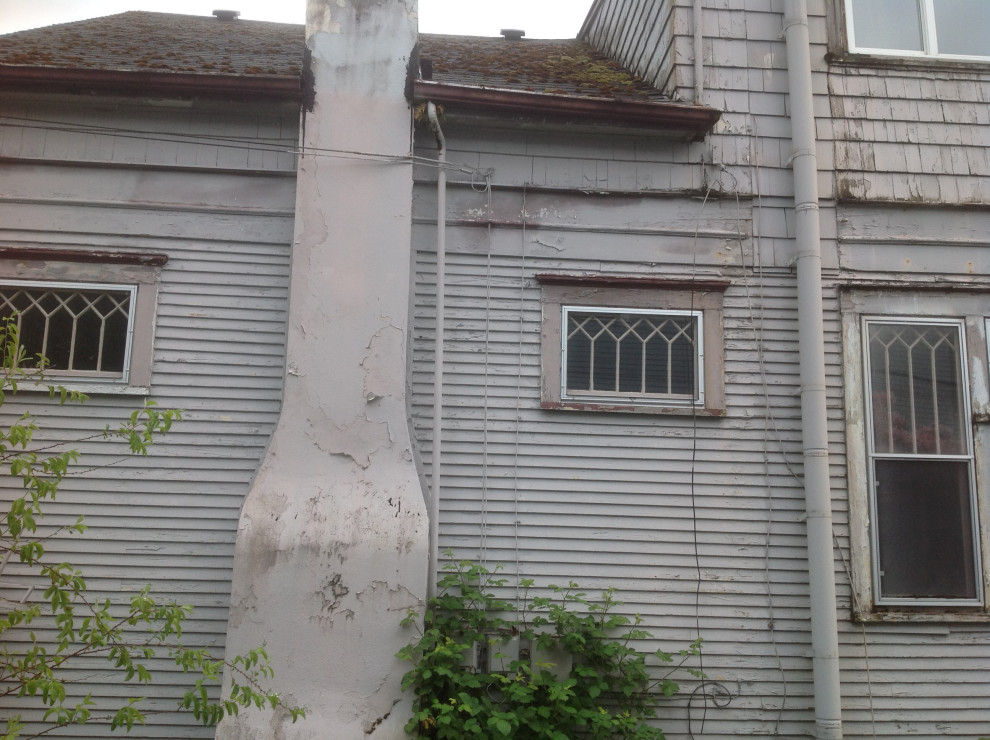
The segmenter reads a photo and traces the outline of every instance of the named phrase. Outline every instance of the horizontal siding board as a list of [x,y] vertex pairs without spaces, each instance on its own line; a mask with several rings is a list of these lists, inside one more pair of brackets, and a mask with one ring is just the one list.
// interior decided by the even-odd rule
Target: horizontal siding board
[[[65,478],[58,500],[50,505],[45,527],[71,523],[82,512],[90,529],[81,536],[59,537],[47,544],[51,556],[66,558],[85,572],[92,595],[124,600],[148,583],[158,596],[197,607],[183,629],[187,644],[208,646],[218,655],[223,652],[236,528],[243,500],[266,446],[280,407],[294,202],[293,161],[263,153],[237,158],[214,153],[211,165],[246,170],[240,173],[203,170],[205,148],[196,153],[179,144],[172,153],[143,140],[142,160],[136,147],[121,149],[95,141],[85,154],[101,163],[101,167],[65,166],[60,158],[78,157],[77,143],[51,137],[52,148],[37,149],[28,138],[16,142],[4,135],[0,142],[4,156],[53,158],[5,168],[0,177],[0,240],[9,245],[143,251],[169,255],[160,275],[151,391],[159,406],[184,409],[184,419],[143,458],[129,457],[122,446],[80,439],[120,421],[143,402],[140,398],[95,394],[83,408],[54,406],[40,394],[24,393],[2,407],[5,418],[30,410],[39,417],[39,441],[64,441],[81,451],[80,472]],[[190,679],[172,664],[163,663],[153,688],[123,686],[108,672],[84,665],[69,669],[83,693],[92,690],[99,714],[130,696],[150,694],[148,706],[167,710],[130,734],[142,738],[212,737],[214,731],[172,711]],[[161,120],[135,119],[131,125],[158,130],[193,125],[198,114],[166,116]],[[234,130],[242,114],[234,106],[218,116],[220,134]],[[64,737],[106,737],[106,724],[60,734]],[[260,117],[248,126],[268,138],[277,121]],[[25,577],[18,567],[9,566],[3,577]],[[74,106],[65,106],[57,114],[71,117]],[[291,151],[296,137],[293,129],[285,142]],[[5,487],[0,495],[10,497],[15,491]],[[247,149],[269,146],[247,143]]]
[[[734,274],[725,301],[727,419],[543,411],[539,408],[540,290],[532,277],[541,272],[641,274],[646,245],[626,248],[622,241],[640,238],[618,229],[611,237],[610,260],[600,259],[601,235],[582,243],[570,233],[558,252],[534,254],[513,249],[522,233],[493,235],[490,256],[448,230],[441,545],[454,548],[458,557],[472,557],[484,542],[483,559],[543,583],[574,579],[587,589],[617,586],[624,610],[642,615],[646,628],[687,639],[701,629],[715,664],[728,669],[734,680],[751,677],[750,695],[733,704],[732,716],[741,719],[726,736],[737,737],[749,707],[763,707],[783,692],[766,625],[772,614],[783,656],[799,669],[786,689],[790,700],[811,690],[806,643],[808,614],[802,490],[788,467],[800,472],[800,411],[796,378],[796,299],[787,273]],[[429,449],[433,330],[433,261],[425,229],[419,238],[413,358],[413,423],[422,450]],[[568,210],[567,196],[559,195],[556,210],[579,220],[596,208]],[[758,322],[764,357],[761,364],[754,355],[754,320]],[[698,260],[709,275],[711,253],[700,248]],[[763,385],[773,402],[774,421],[767,419]],[[836,409],[837,430],[841,431],[841,409]],[[782,446],[790,460],[780,460]]]
[[[770,61],[762,94],[723,94],[729,125],[758,126],[765,159],[759,173],[763,201],[736,212],[732,199],[702,212],[695,202],[624,193],[602,196],[504,189],[492,191],[493,228],[464,226],[465,220],[486,218],[484,198],[452,184],[448,192],[447,251],[441,545],[543,583],[576,580],[588,591],[615,585],[628,613],[639,613],[653,632],[688,639],[700,631],[706,639],[705,665],[733,688],[729,707],[706,709],[705,736],[731,738],[746,736],[807,737],[813,724],[797,334],[797,300],[791,268],[790,153],[779,12],[746,12],[744,23],[757,23],[760,48],[740,47],[740,71],[754,54]],[[540,289],[534,278],[539,272],[728,277],[724,322],[726,417],[717,419],[546,411],[539,408]],[[901,727],[926,737],[925,714],[938,714],[955,734],[969,737],[982,719],[978,711],[964,718],[930,698],[899,725],[881,717],[926,687],[924,673],[901,685],[897,673],[918,665],[953,664],[960,688],[982,698],[987,689],[971,685],[986,663],[982,627],[850,623],[844,403],[841,384],[844,355],[835,286],[827,279],[825,323],[828,425],[835,536],[837,596],[847,737],[871,737],[870,695],[882,735],[900,737]],[[428,477],[431,473],[435,263],[435,197],[430,177],[418,174],[415,207],[416,278],[412,359],[413,426]],[[864,233],[889,234],[879,208],[843,219],[843,212],[823,206],[827,278],[875,258],[858,244]],[[509,186],[535,142],[518,133],[502,140],[482,130],[471,146],[499,151],[493,182]],[[709,138],[721,162],[748,162],[753,144],[733,133]],[[669,737],[688,737],[683,694],[662,724]],[[941,213],[934,211],[917,233],[953,240]],[[960,224],[979,240],[983,217],[960,211]],[[572,163],[571,174],[600,176],[601,168]],[[735,81],[744,92],[751,78],[729,70],[722,83]],[[605,136],[584,157],[608,159]],[[654,162],[677,166],[673,152],[656,149]],[[864,655],[882,662],[869,684]],[[516,224],[524,203],[536,229]],[[759,221],[762,244],[750,242],[751,221]],[[739,38],[750,35],[737,18],[727,21]],[[635,224],[668,232],[652,237],[629,226]],[[696,228],[705,235],[683,239],[677,232]],[[919,640],[928,646],[917,655],[911,652]],[[830,162],[827,145],[819,161]],[[565,158],[563,143],[552,150]],[[823,94],[825,78],[814,83]],[[880,692],[891,702],[881,708]]]

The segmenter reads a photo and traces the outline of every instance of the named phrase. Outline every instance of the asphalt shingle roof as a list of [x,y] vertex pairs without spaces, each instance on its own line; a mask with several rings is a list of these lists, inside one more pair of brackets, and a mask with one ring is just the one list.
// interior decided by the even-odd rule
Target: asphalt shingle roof
[[243,20],[221,21],[213,17],[132,11],[115,15],[17,32],[0,37],[0,65],[123,72],[189,73],[203,75],[301,77],[304,47],[304,26]]
[[669,100],[662,93],[583,41],[575,39],[535,40],[509,40],[502,38],[419,34],[421,70],[430,70],[432,80],[438,83],[531,92],[554,95],[647,101]]
[[[179,73],[210,76],[262,76],[297,79],[301,76],[305,43],[303,26],[245,20],[221,21],[214,17],[133,11],[109,16],[17,32],[0,37],[0,66],[123,72]],[[427,60],[426,69],[432,67],[433,82],[474,87],[605,99],[666,100],[662,94],[581,40],[508,40],[500,38],[420,34],[420,60]]]

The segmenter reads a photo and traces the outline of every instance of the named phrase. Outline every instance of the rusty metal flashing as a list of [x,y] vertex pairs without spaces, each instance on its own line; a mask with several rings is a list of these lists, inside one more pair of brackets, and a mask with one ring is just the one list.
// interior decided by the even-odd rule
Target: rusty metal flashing
[[[693,198],[714,201],[721,200],[746,202],[757,198],[754,194],[737,194],[726,191],[711,192],[703,188],[684,188],[664,190],[658,189],[603,188],[547,185],[530,185],[525,186],[528,194],[543,193],[554,195],[583,196],[597,196],[617,198],[624,197],[670,199]],[[490,186],[491,191],[515,192],[521,189],[519,185],[493,182]],[[468,180],[448,181],[448,188],[471,189],[473,184]],[[421,179],[416,182],[436,182]]]
[[523,91],[444,84],[426,80],[413,80],[413,98],[416,104],[429,101],[454,108],[479,109],[510,114],[548,116],[559,119],[586,120],[630,126],[646,127],[685,134],[693,140],[700,140],[709,132],[721,116],[721,112],[712,108],[670,102],[576,97]]
[[629,288],[653,288],[667,290],[679,290],[724,292],[731,285],[731,281],[711,278],[694,279],[688,278],[664,278],[598,275],[583,275],[540,273],[535,276],[537,281],[543,285],[587,286],[598,287]]
[[168,255],[159,253],[124,252],[92,250],[76,250],[44,248],[4,247],[0,246],[0,259],[24,260],[33,261],[54,261],[78,263],[91,263],[146,266],[151,267],[163,267],[168,261]]
[[912,57],[851,52],[840,50],[827,52],[823,57],[827,64],[842,67],[856,68],[858,70],[873,68],[880,70],[939,72],[964,72],[985,73],[990,66],[990,60],[966,59],[961,60],[935,57]]
[[883,280],[871,279],[848,279],[836,284],[836,289],[839,294],[880,292],[885,293],[944,293],[948,294],[969,293],[976,293],[981,294],[990,292],[990,282],[983,282],[947,280],[942,278],[936,278],[928,281]]
[[693,406],[667,406],[635,405],[568,401],[541,401],[540,408],[545,410],[564,411],[611,412],[663,415],[681,415],[702,418],[722,418],[728,416],[725,408],[705,408]]
[[0,65],[0,90],[23,92],[64,92],[80,94],[103,94],[128,96],[186,98],[190,97],[232,100],[264,100],[300,101],[302,97],[301,80],[297,77],[281,77],[258,75],[207,75],[191,73],[129,71]]

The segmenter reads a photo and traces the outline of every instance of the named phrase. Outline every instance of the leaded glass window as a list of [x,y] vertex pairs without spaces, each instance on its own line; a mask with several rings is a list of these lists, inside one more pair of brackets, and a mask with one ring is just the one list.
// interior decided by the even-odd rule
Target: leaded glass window
[[563,325],[566,329],[564,338],[563,387],[565,397],[612,400],[626,398],[640,402],[703,403],[701,335],[700,312],[647,311],[565,306]]
[[877,602],[896,604],[922,601],[959,600],[976,602],[980,599],[979,570],[972,451],[964,360],[966,356],[961,324],[952,320],[924,322],[868,320],[866,334],[867,376],[869,400],[874,562]]
[[26,362],[35,367],[40,356],[47,361],[45,372],[51,374],[111,379],[122,378],[126,375],[132,323],[134,288],[129,286],[78,284],[18,283],[0,284],[0,316],[14,318],[19,331],[19,338],[26,351]]

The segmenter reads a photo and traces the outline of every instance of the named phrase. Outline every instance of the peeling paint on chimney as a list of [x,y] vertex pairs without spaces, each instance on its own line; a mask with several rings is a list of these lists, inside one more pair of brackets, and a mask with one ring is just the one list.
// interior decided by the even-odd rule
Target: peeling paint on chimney
[[303,131],[303,149],[372,151],[400,159],[386,167],[364,160],[301,156],[297,176],[296,230],[293,254],[283,404],[279,423],[243,508],[236,544],[231,616],[227,644],[230,655],[267,643],[280,690],[307,707],[307,719],[292,726],[274,713],[245,713],[225,720],[217,730],[217,740],[324,738],[329,727],[334,737],[404,738],[403,724],[411,709],[399,685],[405,668],[394,655],[409,637],[397,626],[403,612],[425,601],[429,527],[420,476],[412,450],[406,403],[406,349],[409,333],[412,164],[401,159],[410,154],[412,112],[405,97],[406,68],[416,40],[416,3],[405,0],[310,0],[307,12],[307,74],[311,74],[313,98]]

